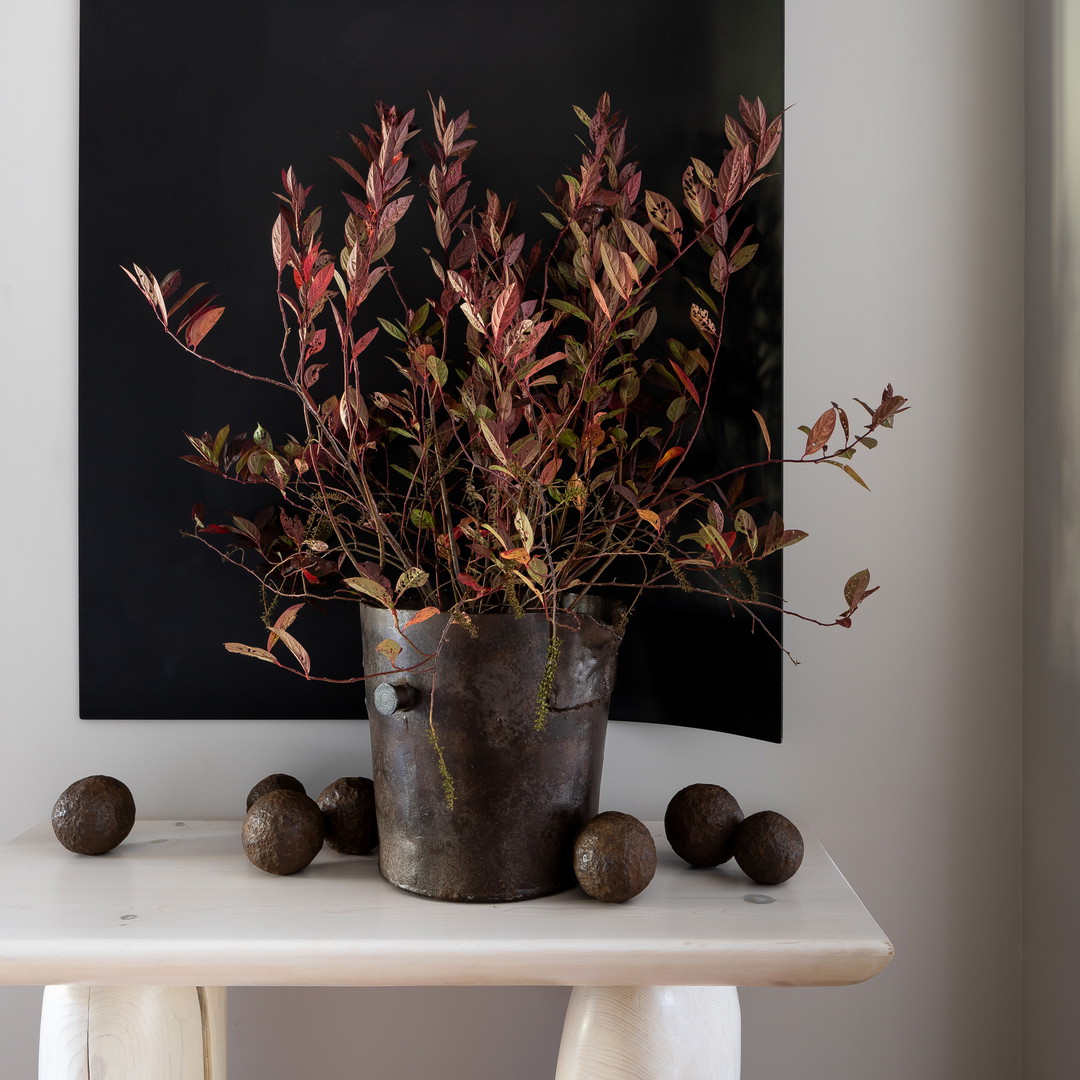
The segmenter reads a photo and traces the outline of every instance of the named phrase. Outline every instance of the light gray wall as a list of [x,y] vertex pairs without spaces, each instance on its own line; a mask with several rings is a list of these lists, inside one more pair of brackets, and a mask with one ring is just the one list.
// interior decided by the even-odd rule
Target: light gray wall
[[[866,564],[882,586],[852,632],[817,632],[791,625],[788,640],[803,663],[785,674],[787,741],[779,747],[703,732],[616,724],[609,738],[603,805],[655,819],[674,790],[696,779],[724,783],[750,808],[774,807],[811,823],[898,948],[894,964],[870,984],[838,990],[744,991],[745,1080],[1004,1080],[1018,1074],[1023,316],[1022,0],[911,0],[899,5],[846,0],[788,0],[786,319],[788,427],[813,419],[829,401],[876,396],[889,379],[915,406],[859,469],[875,489],[870,496],[833,470],[800,470],[790,477],[786,518],[813,535],[788,558],[788,591],[795,606],[831,616],[840,610],[839,582]],[[317,785],[368,762],[362,723],[88,723],[77,719],[75,629],[75,144],[77,3],[43,0],[7,10],[0,46],[0,201],[4,257],[0,260],[3,486],[0,563],[6,581],[0,637],[0,841],[46,817],[58,792],[79,775],[107,771],[128,780],[144,816],[230,817],[253,778],[284,768]],[[305,1075],[538,1080],[551,1074],[565,990],[340,991],[237,990],[230,997],[234,1079],[290,1080]],[[3,1077],[33,1077],[37,993],[0,989]],[[149,407],[130,386],[132,408]]]

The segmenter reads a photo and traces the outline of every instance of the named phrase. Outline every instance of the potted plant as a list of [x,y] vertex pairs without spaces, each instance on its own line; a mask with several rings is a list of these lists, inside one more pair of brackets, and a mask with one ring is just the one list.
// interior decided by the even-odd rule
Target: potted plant
[[[432,101],[432,134],[421,184],[432,223],[430,290],[407,297],[392,264],[398,224],[416,199],[409,191],[414,112],[379,104],[376,124],[354,141],[362,162],[338,161],[351,182],[341,250],[324,242],[321,213],[292,169],[285,170],[271,242],[282,325],[281,373],[273,377],[241,370],[205,353],[203,343],[225,309],[171,272],[159,279],[138,265],[127,271],[178,345],[212,364],[295,395],[299,408],[295,431],[189,435],[192,462],[217,475],[274,489],[277,504],[253,517],[214,522],[197,506],[193,533],[254,577],[264,597],[265,646],[229,643],[226,649],[317,678],[293,626],[304,607],[333,599],[361,604],[383,873],[405,888],[454,898],[501,899],[549,892],[565,883],[568,845],[596,807],[606,711],[622,624],[642,592],[667,588],[712,593],[751,614],[783,605],[753,588],[754,567],[806,536],[756,504],[746,476],[784,463],[759,412],[761,453],[752,461],[718,463],[704,476],[686,470],[709,402],[723,387],[720,357],[726,304],[737,301],[733,280],[758,249],[739,213],[748,192],[765,178],[781,138],[781,117],[769,119],[760,100],[743,99],[724,127],[730,146],[718,163],[692,159],[682,176],[681,204],[647,188],[627,149],[626,123],[603,95],[592,114],[575,110],[586,129],[580,163],[554,186],[543,241],[528,241],[495,193],[474,201],[464,167],[473,146],[468,113],[452,117],[442,100]],[[835,402],[807,426],[802,462],[833,464],[862,484],[850,460],[906,407],[888,386],[857,428]],[[863,570],[847,580],[841,614],[820,624],[845,626],[873,588]],[[692,337],[687,343],[654,335],[658,304],[676,304]],[[657,298],[674,272],[696,262],[707,282],[675,300]],[[397,316],[367,316],[373,291],[396,297]],[[389,356],[394,384],[374,381],[375,360]],[[555,868],[516,875],[525,854]]]

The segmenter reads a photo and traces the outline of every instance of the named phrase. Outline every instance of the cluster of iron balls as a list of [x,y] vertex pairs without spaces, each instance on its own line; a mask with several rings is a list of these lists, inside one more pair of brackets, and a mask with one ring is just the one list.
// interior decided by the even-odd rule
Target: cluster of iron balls
[[369,853],[378,843],[373,782],[367,777],[342,777],[330,784],[314,799],[307,795],[303,783],[293,776],[279,773],[267,776],[253,787],[247,797],[247,810],[242,829],[242,843],[248,859],[258,868],[272,874],[285,875],[296,873],[309,865],[325,844],[339,854],[360,855]]
[[[265,777],[249,791],[241,841],[248,859],[261,870],[278,875],[294,874],[309,865],[325,844],[342,855],[368,854],[378,843],[373,783],[366,777],[343,777],[330,784],[313,800],[296,777],[278,773]],[[669,802],[664,819],[665,834],[675,854],[694,867],[715,867],[733,859],[745,874],[760,885],[777,885],[791,878],[801,865],[805,845],[797,827],[783,815],[769,809],[745,816],[738,802],[723,786],[698,782],[680,790]],[[574,872],[581,889],[589,896],[605,902],[626,902],[646,888],[655,874],[657,858],[654,840],[644,823],[627,813],[609,810],[593,818],[576,837],[573,853]],[[59,797],[52,812],[52,826],[59,841],[67,850],[86,855],[102,854],[118,846],[130,833],[136,814],[134,799],[126,784],[111,776],[93,775],[72,783]]]
[[[342,777],[326,787],[315,800],[307,796],[301,781],[283,773],[265,777],[249,792],[241,837],[246,855],[255,866],[272,874],[291,874],[308,866],[325,844],[341,854],[367,854],[378,841],[372,780],[362,777]],[[54,833],[63,846],[76,854],[97,855],[113,850],[129,835],[136,818],[135,802],[128,786],[112,776],[92,775],[74,782],[56,799],[51,818]]]
[[665,833],[674,853],[694,867],[716,867],[733,858],[742,871],[755,882],[765,885],[781,884],[791,878],[800,867],[804,852],[803,838],[797,827],[780,813],[768,809],[746,816],[737,801],[725,788],[713,784],[697,783],[681,789],[669,802],[664,818]]
[[[698,783],[680,790],[670,801],[664,818],[665,834],[675,854],[694,867],[716,867],[734,858],[743,873],[761,885],[776,885],[788,880],[801,866],[805,844],[797,827],[780,813],[768,810],[745,816],[736,799],[724,788],[713,784]],[[647,826],[629,814],[611,811],[600,814],[586,825],[577,838],[574,849],[574,872],[584,893],[605,902],[624,902],[639,894],[652,881],[657,865],[656,847]]]

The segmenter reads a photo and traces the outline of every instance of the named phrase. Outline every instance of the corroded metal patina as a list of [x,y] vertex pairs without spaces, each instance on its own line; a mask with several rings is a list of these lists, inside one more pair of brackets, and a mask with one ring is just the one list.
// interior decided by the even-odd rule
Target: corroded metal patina
[[[380,845],[380,868],[386,879],[403,889],[443,899],[469,901],[519,900],[548,894],[574,885],[572,854],[575,837],[597,811],[608,711],[619,639],[611,626],[581,612],[559,614],[557,664],[550,664],[552,626],[541,614],[472,616],[471,626],[453,624],[442,614],[401,631],[413,613],[367,608],[363,620],[366,685]],[[392,666],[378,646],[387,639],[402,646]],[[546,709],[537,709],[542,685],[546,686]],[[538,731],[538,712],[547,712]]]

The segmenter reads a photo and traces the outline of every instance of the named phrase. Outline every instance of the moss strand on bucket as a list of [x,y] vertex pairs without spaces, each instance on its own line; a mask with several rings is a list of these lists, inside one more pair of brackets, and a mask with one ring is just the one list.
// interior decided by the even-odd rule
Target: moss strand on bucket
[[561,639],[558,635],[553,624],[551,636],[549,640],[544,670],[538,687],[534,725],[535,731],[542,731],[545,727],[555,682],[561,648]]
[[438,772],[442,782],[443,791],[448,810],[452,811],[454,807],[455,797],[454,781],[445,760],[443,749],[439,741],[434,722],[435,689],[436,677],[433,672],[431,683],[428,710],[428,738],[437,757]]

